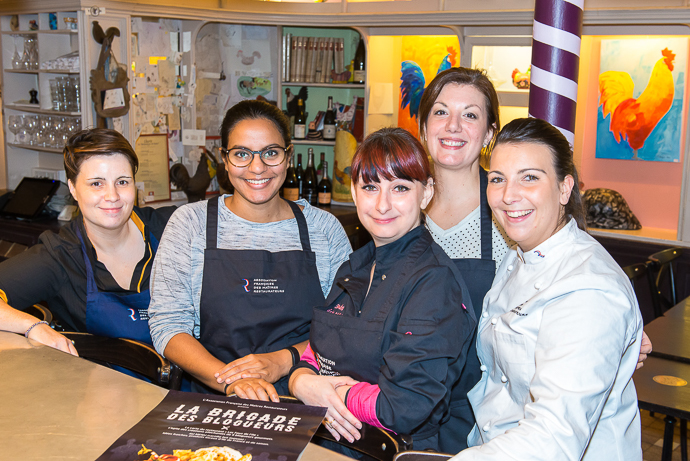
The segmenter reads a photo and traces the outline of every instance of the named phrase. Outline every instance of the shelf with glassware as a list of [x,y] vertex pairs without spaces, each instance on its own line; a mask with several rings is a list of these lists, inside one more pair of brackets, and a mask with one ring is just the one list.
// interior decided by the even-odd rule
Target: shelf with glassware
[[5,150],[9,188],[15,187],[23,176],[32,176],[35,168],[60,169],[62,159],[54,154],[61,153],[65,141],[82,127],[80,52],[79,32],[76,28],[78,12],[57,12],[0,16],[0,44],[2,51],[2,63],[4,94]]
[[[357,75],[363,80],[355,84],[350,77],[351,64],[354,60],[362,36],[354,29],[338,28],[282,27],[281,58],[281,77],[279,93],[279,101],[282,108],[290,115],[295,115],[297,100],[300,96],[306,96],[304,102],[307,125],[318,117],[320,112],[326,111],[329,96],[333,98],[334,103],[347,107],[353,103],[354,97],[363,98],[366,90],[365,71]],[[293,139],[296,154],[302,154],[306,157],[308,147],[323,148],[332,174],[335,140],[325,140],[321,138],[309,138],[307,133],[304,139]]]

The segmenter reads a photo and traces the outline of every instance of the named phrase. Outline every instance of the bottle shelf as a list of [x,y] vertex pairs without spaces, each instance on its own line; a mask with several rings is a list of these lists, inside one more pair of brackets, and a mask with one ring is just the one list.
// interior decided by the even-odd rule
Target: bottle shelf
[[13,143],[6,143],[10,146],[26,149],[38,151],[52,153],[61,154],[63,153],[63,149],[54,148],[42,146],[34,145],[29,145]]
[[328,146],[334,146],[336,141],[332,140],[316,140],[304,139],[300,139],[298,140],[294,139],[293,138],[292,143],[296,145],[305,145]]
[[10,103],[5,105],[6,109],[14,110],[31,113],[45,115],[68,116],[80,116],[82,112],[57,111],[50,109],[42,109],[35,104],[32,105],[28,104],[14,104]]
[[364,84],[348,84],[350,83],[342,84],[326,83],[304,82],[281,82],[282,87],[303,87],[301,86],[310,87],[330,88],[351,89],[356,89],[354,88],[364,89],[366,85]]

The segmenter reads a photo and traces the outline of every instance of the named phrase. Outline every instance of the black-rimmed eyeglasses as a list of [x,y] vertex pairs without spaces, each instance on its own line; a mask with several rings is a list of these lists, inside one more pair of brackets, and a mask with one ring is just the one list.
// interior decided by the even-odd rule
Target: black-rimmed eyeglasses
[[249,166],[253,160],[254,155],[258,155],[262,162],[267,166],[277,166],[284,162],[292,148],[292,144],[286,148],[278,146],[271,146],[259,151],[254,151],[244,148],[236,148],[228,149],[220,148],[221,153],[233,166],[241,168]]

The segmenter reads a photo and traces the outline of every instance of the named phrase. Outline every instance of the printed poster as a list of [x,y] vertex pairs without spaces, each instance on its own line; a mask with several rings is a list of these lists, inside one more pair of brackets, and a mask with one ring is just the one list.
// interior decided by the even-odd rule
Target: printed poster
[[96,461],[152,461],[161,460],[220,461],[296,461],[311,439],[326,413],[326,408],[294,404],[265,402],[204,394],[170,391],[160,404],[115,442]]

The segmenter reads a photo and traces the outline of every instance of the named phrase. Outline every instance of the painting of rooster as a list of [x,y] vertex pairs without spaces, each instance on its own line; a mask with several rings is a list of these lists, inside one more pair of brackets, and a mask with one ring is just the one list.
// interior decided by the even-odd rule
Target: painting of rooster
[[601,72],[599,76],[599,101],[596,157],[605,158],[678,162],[680,157],[681,114],[684,89],[687,49],[687,39],[665,38],[667,39],[602,40],[601,57]]
[[421,99],[426,86],[439,72],[458,65],[459,61],[459,43],[456,36],[403,36],[402,40],[401,53],[400,104],[398,112],[398,126],[407,130],[416,136],[418,132],[418,123],[417,116]]

